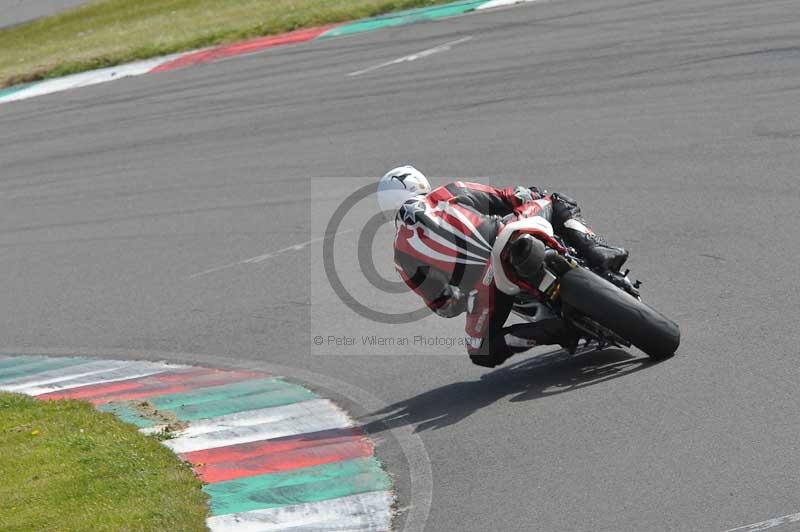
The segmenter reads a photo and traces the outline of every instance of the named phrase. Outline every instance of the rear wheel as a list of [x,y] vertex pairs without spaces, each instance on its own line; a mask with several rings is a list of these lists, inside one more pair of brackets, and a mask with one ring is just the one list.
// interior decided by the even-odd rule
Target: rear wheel
[[629,341],[653,359],[664,359],[673,355],[680,343],[680,330],[677,324],[657,311],[623,291],[611,283],[588,270],[581,268],[574,268],[562,276],[560,286],[561,299],[563,303]]

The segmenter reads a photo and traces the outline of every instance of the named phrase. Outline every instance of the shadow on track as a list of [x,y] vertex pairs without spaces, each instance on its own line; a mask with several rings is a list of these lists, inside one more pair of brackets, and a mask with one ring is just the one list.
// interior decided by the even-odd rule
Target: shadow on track
[[576,355],[571,355],[561,350],[529,358],[482,375],[478,380],[454,383],[430,390],[392,405],[368,415],[363,428],[369,435],[399,426],[416,425],[415,432],[441,428],[459,422],[478,410],[506,396],[512,396],[510,402],[527,401],[575,390],[634,373],[653,365],[653,361],[647,358],[637,358],[619,348]]

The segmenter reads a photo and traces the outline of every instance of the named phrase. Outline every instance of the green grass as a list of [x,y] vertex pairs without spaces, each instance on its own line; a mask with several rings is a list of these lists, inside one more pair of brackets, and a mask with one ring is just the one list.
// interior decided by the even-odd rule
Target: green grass
[[254,37],[372,16],[403,9],[446,3],[452,0],[94,0],[82,6],[0,31],[0,87],[143,59],[175,52]]
[[0,393],[0,531],[58,530],[63,531],[194,531],[205,530],[205,520],[208,510],[206,497],[188,465],[179,461],[174,454],[155,439],[138,433],[134,427],[120,422],[113,415],[97,412],[90,404],[74,401],[40,401],[16,394]]

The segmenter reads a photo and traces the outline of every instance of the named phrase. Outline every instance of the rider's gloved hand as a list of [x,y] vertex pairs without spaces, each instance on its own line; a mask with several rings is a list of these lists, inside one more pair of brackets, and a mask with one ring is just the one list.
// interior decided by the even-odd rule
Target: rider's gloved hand
[[434,301],[437,305],[435,311],[437,315],[447,318],[455,317],[466,311],[466,298],[461,292],[458,287],[447,285],[440,296]]

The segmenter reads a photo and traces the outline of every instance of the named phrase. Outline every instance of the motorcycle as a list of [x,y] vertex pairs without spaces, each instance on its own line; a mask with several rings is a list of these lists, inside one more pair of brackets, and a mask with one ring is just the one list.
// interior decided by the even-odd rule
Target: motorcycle
[[[628,272],[602,272],[592,270],[584,259],[553,232],[552,226],[545,218],[533,214],[520,217],[504,226],[492,249],[495,280],[499,289],[514,296],[513,313],[530,322],[556,317],[560,318],[579,332],[585,346],[591,345],[597,348],[635,346],[656,361],[672,357],[680,343],[680,330],[677,324],[642,301],[639,281],[632,281]],[[545,245],[544,261],[540,270],[514,282],[509,279],[509,274],[502,265],[508,264],[509,244],[523,235],[529,235]]]

